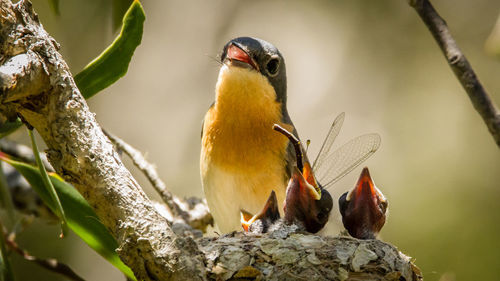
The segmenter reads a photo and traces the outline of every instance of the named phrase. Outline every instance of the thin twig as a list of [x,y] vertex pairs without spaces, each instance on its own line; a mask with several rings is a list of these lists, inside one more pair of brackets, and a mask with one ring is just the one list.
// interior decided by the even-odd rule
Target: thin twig
[[14,226],[16,218],[15,208],[12,199],[9,189],[5,174],[4,173],[1,162],[0,164],[0,206],[1,206],[6,210],[7,220],[7,226],[10,231],[13,226]]
[[167,205],[170,209],[174,218],[179,216],[187,222],[189,220],[189,216],[174,200],[174,196],[170,193],[166,187],[165,183],[161,180],[157,173],[156,168],[145,159],[141,152],[136,149],[118,137],[104,130],[103,131],[118,149],[124,152],[130,157],[136,167],[142,172],[143,172],[154,188],[160,195],[162,199]]
[[[4,162],[0,163],[2,167],[2,171],[5,177],[7,189],[9,195],[0,195],[2,199],[7,196],[11,199],[15,210],[21,214],[29,217],[33,216],[34,217],[43,219],[50,223],[57,223],[59,219],[43,202],[37,193],[32,188],[22,175],[14,168]],[[18,220],[20,216],[16,215],[16,220]]]
[[[18,159],[25,163],[29,163],[36,166],[36,161],[33,152],[31,148],[25,145],[9,140],[3,137],[0,141],[0,151],[5,153]],[[40,153],[41,159],[47,171],[54,172],[53,168],[48,161],[46,157],[45,153]]]
[[16,236],[11,237],[6,235],[6,234],[3,230],[0,238],[5,240],[9,249],[18,254],[26,260],[33,262],[44,268],[48,270],[64,276],[70,280],[79,281],[86,281],[73,271],[69,266],[54,259],[42,259],[31,255],[26,251],[20,248],[16,242],[11,238]]
[[162,199],[170,210],[173,218],[178,217],[193,228],[198,229],[204,232],[208,225],[213,225],[213,219],[206,205],[202,200],[195,198],[189,198],[185,200],[182,200],[168,191],[164,182],[160,178],[157,173],[155,166],[148,162],[144,157],[142,153],[118,137],[104,130],[103,131],[114,144],[118,150],[121,150],[131,158],[135,166],[142,172],[143,172],[154,188],[160,195]]
[[300,171],[303,172],[303,157],[302,146],[300,140],[291,133],[282,127],[277,124],[274,124],[273,127],[274,130],[286,136],[293,145],[295,150],[297,161],[297,166]]
[[452,36],[445,21],[440,16],[428,0],[408,0],[409,5],[415,9],[433,36],[443,53],[455,75],[467,93],[473,105],[483,119],[487,126],[496,143],[500,148],[500,113],[491,98],[481,84],[470,64],[459,48],[456,42]]
[[7,252],[6,241],[4,233],[6,233],[6,230],[2,223],[0,219],[0,263],[1,267],[0,272],[0,280],[12,280],[14,279],[14,275],[12,269],[10,261],[10,258]]

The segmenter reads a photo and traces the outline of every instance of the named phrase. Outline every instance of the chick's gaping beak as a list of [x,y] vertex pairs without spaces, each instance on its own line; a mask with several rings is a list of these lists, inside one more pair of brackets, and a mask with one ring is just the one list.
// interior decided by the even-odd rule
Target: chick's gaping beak
[[250,225],[252,224],[254,220],[254,216],[250,213],[244,210],[240,210],[240,220],[242,227],[244,230],[244,231],[248,232],[249,230]]
[[278,203],[276,195],[273,189],[264,207],[259,213],[253,216],[249,213],[244,210],[240,211],[241,218],[241,222],[242,226],[245,231],[264,233],[272,224],[280,218]]
[[287,137],[293,145],[295,151],[296,163],[292,171],[291,177],[286,190],[286,198],[284,204],[284,209],[285,217],[284,222],[289,225],[295,224],[305,228],[308,232],[315,233],[322,229],[328,221],[329,215],[333,205],[333,201],[330,194],[320,186],[316,180],[310,164],[304,155],[300,141],[291,133],[277,124],[274,124],[273,129],[279,132]]
[[317,191],[315,187],[308,183],[301,172],[295,167],[287,188],[286,198],[284,206],[285,219],[285,223],[290,224],[298,223],[304,226],[308,232],[315,233],[322,229],[328,220],[328,218],[332,204],[331,196],[326,190],[322,190],[321,194]]
[[226,56],[223,61],[229,61],[231,65],[236,65],[236,66],[252,68],[258,71],[259,71],[259,68],[257,64],[249,54],[244,50],[240,47],[233,43],[230,43],[228,47],[227,46]]
[[353,237],[361,239],[374,239],[383,226],[386,218],[385,214],[387,209],[387,201],[385,197],[375,185],[370,175],[368,168],[365,167],[362,172],[356,186],[349,192],[344,193],[339,199],[339,206],[344,226]]
[[312,168],[309,162],[307,160],[303,165],[303,176],[309,184],[313,186],[317,193],[318,193],[317,196],[321,197],[321,188],[319,188],[319,185],[315,178]]
[[355,207],[362,205],[377,206],[381,202],[385,202],[386,200],[383,194],[376,188],[374,183],[370,175],[369,171],[367,167],[365,167],[362,172],[354,189],[348,196],[347,200],[352,200]]
[[[292,170],[292,175],[287,188],[286,200],[285,203],[289,202],[300,201],[304,203],[310,201],[316,200],[320,200],[321,196],[321,192],[319,188],[313,185],[316,182],[314,181],[312,185],[307,179],[313,178],[311,173],[310,178],[308,172],[303,173],[296,167]],[[308,171],[306,165],[303,171]],[[308,178],[304,177],[308,175]]]

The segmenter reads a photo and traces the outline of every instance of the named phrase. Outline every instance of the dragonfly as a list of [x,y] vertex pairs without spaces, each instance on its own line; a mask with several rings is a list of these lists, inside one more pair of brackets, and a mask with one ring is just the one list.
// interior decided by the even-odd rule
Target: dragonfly
[[[328,221],[333,202],[331,195],[326,189],[346,175],[372,155],[380,147],[380,135],[372,133],[359,136],[351,140],[336,150],[332,150],[332,146],[341,129],[346,113],[341,113],[335,119],[328,133],[312,166],[304,155],[302,144],[293,134],[277,124],[274,124],[273,129],[288,137],[295,150],[297,164],[292,173],[287,189],[284,207],[284,224],[298,224],[304,227],[308,232],[315,233],[322,229]],[[261,212],[254,216],[242,210],[241,215],[242,226],[247,231],[267,232],[280,219],[276,198],[273,191]]]
[[[293,134],[276,124],[272,128],[288,137],[295,150],[297,166],[292,170],[291,178],[287,187],[284,209],[285,216],[284,220],[286,224],[298,224],[303,226],[308,232],[315,233],[322,229],[328,221],[333,204],[332,198],[327,189],[371,156],[379,148],[381,140],[378,134],[367,134],[359,136],[349,141],[336,150],[332,150],[333,144],[340,131],[346,114],[341,112],[335,119],[324,141],[312,166],[304,154],[302,144]],[[266,215],[269,211],[265,207],[261,214]],[[271,202],[265,205],[272,206]]]
[[307,159],[304,154],[301,142],[291,133],[277,124],[274,125],[273,129],[287,136],[294,147],[297,160],[297,166],[309,183],[318,188],[318,192],[322,189],[326,189],[334,185],[335,183],[348,174],[377,151],[380,146],[381,140],[380,135],[375,133],[364,134],[353,139],[346,143],[336,150],[332,151],[332,147],[335,140],[339,133],[345,118],[345,113],[343,112],[337,116],[332,124],[316,158],[311,167]]
[[332,146],[340,131],[345,118],[345,113],[341,112],[334,120],[312,166],[312,170],[317,181],[321,184],[322,188],[327,189],[331,187],[338,181],[348,174],[375,153],[380,146],[381,138],[379,134],[375,133],[364,134],[352,139],[337,149],[332,151]]

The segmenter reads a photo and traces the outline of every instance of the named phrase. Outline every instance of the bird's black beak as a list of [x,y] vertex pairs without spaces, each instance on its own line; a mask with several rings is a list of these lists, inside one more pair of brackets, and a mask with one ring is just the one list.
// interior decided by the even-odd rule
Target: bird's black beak
[[260,221],[260,226],[258,227],[262,229],[258,232],[266,232],[270,225],[276,221],[281,218],[280,217],[278,203],[276,195],[273,189],[264,207],[261,212],[253,216],[249,213],[244,210],[240,211],[241,218],[241,222],[242,226],[245,231],[251,231],[251,226],[258,221]]
[[388,203],[385,197],[375,185],[370,175],[368,168],[365,166],[356,185],[350,192],[344,193],[339,199],[339,206],[344,226],[348,231],[351,236],[361,239],[374,239],[384,225],[386,217],[386,212]]
[[259,71],[259,67],[255,61],[248,52],[246,52],[243,48],[232,42],[227,47],[226,51],[226,55],[223,61],[228,64],[246,68],[250,68]]

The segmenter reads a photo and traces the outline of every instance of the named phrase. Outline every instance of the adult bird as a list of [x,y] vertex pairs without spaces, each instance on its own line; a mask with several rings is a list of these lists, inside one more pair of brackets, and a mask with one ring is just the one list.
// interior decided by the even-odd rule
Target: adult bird
[[215,89],[215,101],[206,113],[202,130],[202,141],[200,161],[200,169],[203,187],[209,208],[220,231],[224,233],[235,230],[241,230],[240,210],[243,209],[251,213],[259,212],[272,190],[276,191],[276,196],[282,210],[286,187],[295,163],[294,150],[286,137],[273,131],[273,124],[278,124],[298,136],[287,111],[286,102],[287,98],[286,73],[284,58],[277,48],[264,40],[248,37],[240,37],[231,40],[224,46],[221,57],[221,67]]

